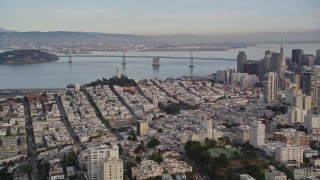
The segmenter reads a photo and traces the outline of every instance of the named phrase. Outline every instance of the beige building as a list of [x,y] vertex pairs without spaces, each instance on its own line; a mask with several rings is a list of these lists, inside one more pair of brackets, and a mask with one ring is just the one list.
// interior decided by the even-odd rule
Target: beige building
[[256,148],[260,148],[261,146],[265,144],[265,125],[260,121],[256,120],[251,123],[250,130],[249,143]]
[[280,171],[277,171],[274,166],[269,166],[269,169],[266,169],[265,172],[265,180],[287,180],[287,176],[285,175],[286,174]]
[[103,180],[123,180],[123,161],[119,158],[111,157],[113,158],[109,158],[104,164],[103,169],[104,169],[103,174]]
[[288,145],[284,146],[280,146],[275,149],[275,155],[276,155],[275,159],[279,162],[283,163],[291,161],[294,161],[298,163],[303,163],[303,154],[304,150],[303,146],[291,146]]
[[222,132],[216,129],[213,129],[212,132],[212,139],[216,141],[218,141],[218,139],[222,137]]
[[265,74],[263,84],[263,92],[264,102],[266,102],[266,103],[275,101],[277,99],[278,89],[278,77],[277,73],[272,72],[268,72],[270,73]]
[[144,136],[148,135],[148,122],[146,121],[138,120],[137,123],[137,135],[140,136]]
[[105,145],[99,145],[101,146],[92,147],[88,148],[87,161],[87,169],[89,177],[90,180],[103,180],[104,165],[109,159],[110,158],[119,158],[119,154],[118,145],[113,145],[112,147]]

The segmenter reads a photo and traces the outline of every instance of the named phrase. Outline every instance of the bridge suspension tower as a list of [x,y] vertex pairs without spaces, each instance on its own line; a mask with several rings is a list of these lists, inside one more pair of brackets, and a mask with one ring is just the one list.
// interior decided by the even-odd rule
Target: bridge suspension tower
[[122,51],[122,63],[121,63],[123,66],[126,65],[125,56],[125,51]]
[[68,55],[69,59],[68,62],[71,63],[72,63],[71,50],[69,47],[68,51]]
[[193,51],[190,51],[190,63],[189,67],[191,68],[192,67],[193,68],[194,67],[193,60]]

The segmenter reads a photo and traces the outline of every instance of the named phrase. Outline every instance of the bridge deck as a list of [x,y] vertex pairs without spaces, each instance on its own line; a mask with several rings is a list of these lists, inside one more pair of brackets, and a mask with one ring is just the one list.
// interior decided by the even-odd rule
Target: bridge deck
[[[169,59],[190,59],[190,57],[185,57],[167,56],[132,56],[128,55],[130,56],[124,56],[125,58],[150,58],[159,57],[161,60],[162,58]],[[88,54],[90,55],[74,55],[70,56],[73,58],[74,57],[120,57],[122,58],[123,56],[117,55],[94,55]],[[193,57],[193,59],[204,60],[214,60],[231,61],[236,61],[236,59],[226,58],[209,58],[203,57]],[[58,57],[71,57],[68,55],[58,55]]]

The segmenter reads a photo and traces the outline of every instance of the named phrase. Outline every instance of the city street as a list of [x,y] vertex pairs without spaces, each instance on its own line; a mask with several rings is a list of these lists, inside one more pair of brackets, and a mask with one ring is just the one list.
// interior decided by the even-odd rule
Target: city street
[[36,145],[34,137],[34,133],[32,123],[32,119],[31,121],[29,102],[27,98],[26,97],[24,101],[25,115],[25,119],[26,119],[25,123],[26,129],[26,133],[28,149],[28,162],[31,164],[32,168],[32,180],[37,180],[39,179],[38,172],[38,167],[37,169],[38,161],[38,157]]

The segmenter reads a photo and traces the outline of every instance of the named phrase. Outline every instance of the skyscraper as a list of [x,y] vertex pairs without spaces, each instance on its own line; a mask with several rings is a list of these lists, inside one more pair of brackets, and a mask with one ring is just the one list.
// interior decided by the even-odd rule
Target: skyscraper
[[320,49],[318,49],[317,51],[316,49],[316,54],[315,61],[314,65],[320,65]]
[[298,64],[297,65],[301,68],[302,61],[303,55],[303,50],[301,49],[292,49],[292,57],[291,55],[292,63]]
[[278,62],[277,71],[279,79],[279,87],[282,89],[284,89],[285,83],[284,73],[287,69],[286,64],[286,58],[284,52],[284,41],[282,36],[282,41],[280,50],[280,54]]
[[264,102],[268,103],[269,102],[275,101],[277,99],[278,87],[278,77],[277,73],[273,72],[268,72],[270,73],[265,74],[263,84],[263,88]]
[[320,66],[306,67],[305,65],[302,69],[302,77],[301,75],[302,81],[302,87],[303,91],[306,95],[311,96],[311,105],[313,109],[317,112],[320,112]]
[[241,73],[243,72],[243,68],[244,64],[247,60],[247,56],[245,52],[246,51],[239,51],[238,55],[237,56],[237,73]]
[[275,53],[275,52],[271,54],[271,71],[269,72],[276,72],[278,68],[278,61],[280,57],[280,54],[279,53]]

